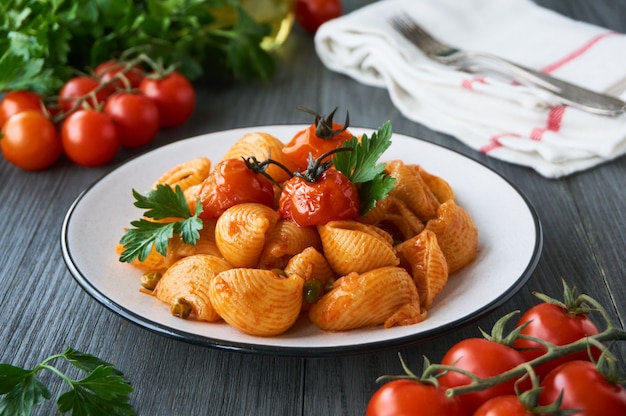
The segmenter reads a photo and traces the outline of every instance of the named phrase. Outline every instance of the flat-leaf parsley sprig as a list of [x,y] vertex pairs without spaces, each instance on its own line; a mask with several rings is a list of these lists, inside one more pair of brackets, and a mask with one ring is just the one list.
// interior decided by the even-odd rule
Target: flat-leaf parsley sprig
[[385,163],[378,160],[391,144],[392,128],[389,121],[378,128],[377,132],[372,133],[371,138],[364,134],[360,140],[355,136],[343,143],[342,147],[354,149],[353,151],[336,153],[333,157],[333,163],[336,169],[340,171],[358,187],[361,203],[361,214],[364,214],[374,207],[377,201],[384,199],[394,187],[396,180],[385,172]]
[[[199,216],[203,210],[200,202],[196,206],[195,213],[192,215],[183,192],[178,184],[174,189],[168,185],[158,184],[155,189],[151,190],[145,196],[133,189],[132,193],[136,200],[134,206],[145,209],[144,218],[130,222],[134,228],[129,228],[119,241],[124,247],[119,260],[123,262],[130,262],[137,258],[141,261],[146,259],[154,246],[158,253],[166,256],[169,239],[176,234],[181,235],[184,243],[194,245],[200,236],[199,232],[203,227],[203,223]],[[171,219],[171,221],[158,222],[165,219]]]
[[[110,416],[128,416],[137,414],[129,402],[129,396],[134,390],[123,374],[112,365],[92,355],[68,347],[64,353],[50,356],[30,370],[25,369],[0,362],[0,416],[27,416],[31,414],[34,407],[51,398],[52,394],[37,376],[38,371],[47,370],[61,377],[71,388],[59,396],[56,402],[59,413],[72,412],[71,415]],[[77,368],[89,374],[83,378],[75,380],[50,363],[59,359],[63,359]]]

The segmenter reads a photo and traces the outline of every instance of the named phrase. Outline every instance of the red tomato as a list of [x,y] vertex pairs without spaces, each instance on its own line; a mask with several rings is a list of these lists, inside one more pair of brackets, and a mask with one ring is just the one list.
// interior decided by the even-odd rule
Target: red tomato
[[39,95],[29,91],[11,91],[6,94],[0,103],[0,129],[12,115],[29,110],[39,111],[39,112],[43,113],[43,104]]
[[2,136],[0,140],[0,146],[3,154],[7,161],[25,170],[41,170],[47,168],[57,161],[62,151],[61,143],[53,123],[43,114],[38,110],[28,110],[16,114],[9,118],[2,128]]
[[[498,375],[525,362],[523,357],[516,349],[482,338],[469,338],[459,342],[449,349],[442,359],[441,364],[451,366],[467,371],[481,378],[486,378]],[[485,402],[495,396],[515,394],[514,386],[515,380],[506,382],[481,391],[458,396],[459,400],[465,409],[472,412]],[[440,386],[450,388],[470,384],[470,378],[458,372],[449,371],[439,378]]]
[[313,35],[322,24],[330,20],[341,16],[342,12],[342,4],[341,0],[296,0],[294,6],[295,19],[302,28]]
[[139,88],[142,93],[154,101],[159,111],[160,125],[166,128],[179,126],[189,119],[194,111],[196,98],[195,91],[191,83],[181,74],[177,72],[173,72],[163,78],[157,79],[148,77],[144,78],[140,84]]
[[[294,135],[290,142],[286,144],[282,150],[283,154],[293,163],[297,170],[302,171],[308,167],[310,153],[314,159],[318,159],[322,154],[339,147],[346,141],[354,137],[343,125],[332,122],[332,115],[326,119],[320,118],[314,123]],[[330,155],[327,159],[331,159]]]
[[334,220],[350,220],[358,217],[360,213],[360,202],[357,187],[342,173],[332,168],[327,170],[314,182],[310,182],[302,178],[295,176],[284,183],[279,202],[279,212],[284,219],[291,220],[301,227],[324,224]]
[[159,129],[159,113],[153,101],[147,97],[141,94],[126,92],[119,92],[110,97],[107,101],[103,111],[110,116],[116,127],[120,144],[125,147],[139,147],[147,144],[153,140]]
[[[525,312],[520,318],[517,324],[518,327],[527,322],[529,323],[520,333],[537,338],[558,346],[565,345],[586,337],[598,334],[598,327],[584,314],[573,314],[563,307],[550,303],[545,302],[534,306]],[[518,338],[514,343],[514,347],[520,350],[521,354],[529,361],[542,355],[546,352],[546,348],[533,341]],[[586,350],[582,352],[568,355],[549,362],[534,369],[537,375],[541,377],[564,362],[575,360],[589,360],[589,354]],[[597,348],[593,348],[592,352],[597,360],[601,353]]]
[[432,385],[419,383],[419,382],[407,379],[401,379],[388,382],[379,388],[370,399],[366,412],[366,416],[399,416],[404,415],[408,416],[412,415],[429,416],[462,416],[466,414],[455,398],[450,398],[446,397],[444,391]]
[[543,389],[540,394],[539,405],[547,405],[556,401],[559,395],[563,392],[561,409],[582,409],[575,415],[586,416],[626,415],[626,391],[622,386],[610,383],[596,368],[594,364],[588,361],[569,361],[551,371],[541,382]]
[[534,413],[525,408],[516,395],[505,395],[501,396],[497,396],[488,400],[479,407],[473,414],[473,416],[532,416]]
[[63,147],[68,157],[73,161],[78,164],[91,167],[105,164],[112,160],[116,153],[119,147],[119,142],[115,125],[112,120],[108,115],[98,111],[89,109],[75,111],[63,122],[61,131]]
[[199,216],[204,219],[217,218],[227,209],[237,204],[246,203],[260,203],[273,208],[275,198],[273,184],[268,178],[248,168],[245,162],[240,159],[225,159],[216,165],[214,169],[201,185],[200,195],[203,211]]
[[125,63],[114,60],[110,60],[102,63],[97,66],[94,72],[97,77],[99,78],[102,83],[108,82],[115,76],[124,71],[118,80],[113,83],[114,85],[112,90],[119,89],[125,90],[132,89],[137,89],[143,79],[143,71],[138,67],[131,67],[127,68]]
[[[63,112],[69,111],[75,104],[77,99],[85,96],[93,91],[100,86],[100,82],[97,79],[85,76],[80,76],[71,79],[64,84],[59,93],[59,106]],[[111,90],[103,89],[95,93],[95,97],[90,97],[85,100],[88,105],[93,108],[96,108],[99,103],[104,103]]]

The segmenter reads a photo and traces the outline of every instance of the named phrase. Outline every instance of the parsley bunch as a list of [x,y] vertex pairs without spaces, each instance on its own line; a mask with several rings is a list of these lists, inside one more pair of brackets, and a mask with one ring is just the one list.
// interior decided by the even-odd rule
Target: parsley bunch
[[[121,372],[117,370],[110,364],[92,355],[83,353],[72,348],[68,347],[64,353],[50,356],[30,370],[25,369],[8,364],[0,364],[0,396],[0,416],[25,416],[30,415],[34,407],[51,398],[51,393],[37,376],[38,371],[47,370],[59,376],[70,386],[69,390],[59,396],[56,402],[59,413],[72,412],[72,415],[108,416],[112,415],[125,416],[135,415],[135,411],[129,403],[129,395],[134,390]],[[89,374],[83,378],[76,381],[51,364],[52,360],[63,359],[77,368]]]
[[[159,254],[166,255],[169,240],[175,234],[181,235],[184,243],[194,245],[200,236],[198,231],[202,229],[203,224],[199,216],[202,211],[202,205],[199,200],[194,215],[192,215],[182,190],[178,184],[174,190],[168,185],[159,184],[145,196],[133,189],[133,195],[136,200],[134,205],[139,208],[146,208],[144,216],[157,221],[153,221],[143,218],[131,222],[132,228],[128,229],[119,242],[125,247],[119,260],[123,262],[130,262],[137,258],[141,261],[146,259],[154,246]],[[168,218],[177,220],[165,222],[156,222]]]
[[[79,70],[83,71],[130,50],[145,54],[167,66],[179,64],[178,70],[192,80],[202,77],[222,80],[231,79],[246,81],[254,79],[269,80],[273,76],[274,66],[273,58],[261,48],[260,43],[270,30],[269,26],[258,24],[239,6],[237,0],[134,0],[3,0],[0,6],[0,91],[27,89],[46,94],[54,93]],[[239,16],[232,26],[223,26],[216,17],[219,10],[225,6],[233,7]]]
[[385,171],[386,163],[377,161],[391,144],[392,128],[389,121],[378,128],[377,132],[372,133],[371,138],[364,134],[360,140],[355,136],[343,143],[342,148],[352,148],[352,152],[338,152],[333,157],[333,163],[336,169],[340,171],[358,187],[361,205],[361,214],[365,214],[375,206],[377,201],[384,199],[395,186],[395,178],[389,176]]

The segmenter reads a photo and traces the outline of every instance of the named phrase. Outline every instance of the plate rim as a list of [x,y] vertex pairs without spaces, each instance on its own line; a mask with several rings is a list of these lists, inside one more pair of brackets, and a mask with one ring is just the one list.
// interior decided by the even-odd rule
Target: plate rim
[[[89,279],[80,272],[73,259],[67,238],[68,228],[76,208],[89,191],[120,168],[151,152],[189,140],[193,140],[210,135],[250,129],[276,128],[285,126],[296,128],[306,126],[299,124],[282,124],[278,125],[263,125],[235,128],[202,134],[178,140],[135,156],[122,162],[95,180],[78,194],[65,214],[60,231],[60,242],[63,259],[73,278],[86,293],[99,303],[118,316],[144,329],[166,337],[196,345],[222,350],[264,355],[307,358],[320,358],[362,354],[385,351],[395,347],[406,347],[434,339],[456,328],[466,326],[484,317],[513,297],[529,281],[541,258],[544,240],[543,229],[537,212],[526,196],[504,176],[484,163],[447,146],[404,133],[394,133],[438,147],[461,156],[489,171],[505,182],[523,201],[532,219],[534,227],[535,242],[531,256],[525,268],[508,289],[489,303],[476,310],[470,315],[464,316],[440,326],[415,334],[366,343],[323,347],[304,347],[256,344],[212,338],[163,325],[137,313],[114,301],[96,287]],[[354,130],[376,130],[371,128],[353,126]]]

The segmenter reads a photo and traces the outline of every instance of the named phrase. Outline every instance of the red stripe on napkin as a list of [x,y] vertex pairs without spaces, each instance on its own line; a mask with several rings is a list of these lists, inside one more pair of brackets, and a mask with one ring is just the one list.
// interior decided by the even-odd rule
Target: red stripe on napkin
[[536,128],[532,129],[529,136],[533,140],[539,141],[543,139],[543,136],[546,131],[551,131],[556,132],[560,130],[561,126],[562,119],[565,111],[566,106],[563,105],[559,106],[552,107],[548,115],[546,127],[542,128]]
[[480,148],[479,151],[484,152],[482,153],[487,153],[495,149],[502,147],[503,145],[500,141],[501,138],[506,137],[520,137],[519,134],[513,133],[501,133],[503,134],[498,134],[491,137],[489,138],[490,142],[486,145]]
[[482,83],[484,84],[486,82],[484,77],[480,76],[476,76],[469,79],[463,79],[461,83],[461,86],[466,89],[473,89],[473,84],[479,82],[477,83]]
[[541,72],[546,73],[550,73],[571,61],[582,55],[594,45],[601,40],[611,35],[617,34],[617,32],[607,32],[595,36],[587,42],[577,49],[572,52],[561,59],[541,69]]

